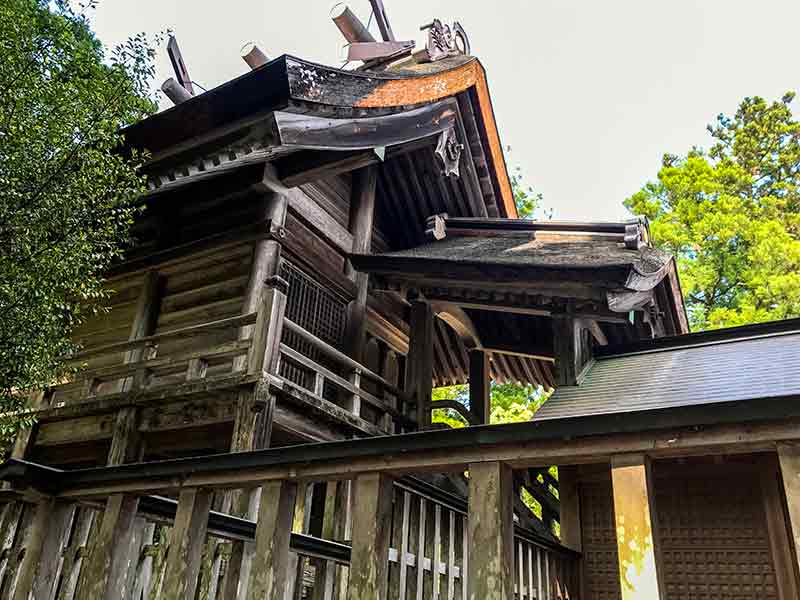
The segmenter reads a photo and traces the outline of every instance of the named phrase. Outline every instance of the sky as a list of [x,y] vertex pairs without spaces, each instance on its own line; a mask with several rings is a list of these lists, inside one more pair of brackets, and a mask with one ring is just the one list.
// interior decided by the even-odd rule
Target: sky
[[[419,26],[439,17],[444,22],[459,21],[468,33],[473,52],[486,68],[501,139],[508,148],[509,169],[520,168],[526,182],[544,195],[544,204],[558,219],[611,220],[627,216],[622,201],[656,176],[663,153],[684,154],[690,147],[711,145],[705,127],[720,113],[732,114],[743,97],[756,95],[777,100],[788,90],[800,90],[800,32],[800,3],[795,0],[604,0],[383,0],[397,39],[412,39],[425,45]],[[241,45],[254,40],[271,58],[285,53],[336,67],[344,63],[344,41],[328,16],[334,0],[102,0],[92,19],[99,38],[109,47],[138,32],[174,31],[193,80],[210,89],[249,70],[240,57]],[[158,53],[158,82],[173,75],[164,47]],[[365,22],[371,15],[368,0],[351,0],[348,4]]]

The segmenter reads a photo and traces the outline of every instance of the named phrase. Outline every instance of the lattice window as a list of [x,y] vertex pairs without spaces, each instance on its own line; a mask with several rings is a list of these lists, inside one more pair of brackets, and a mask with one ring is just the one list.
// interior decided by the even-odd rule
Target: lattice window
[[[289,284],[286,311],[286,317],[325,342],[338,349],[342,349],[346,324],[347,302],[340,296],[327,288],[290,262],[284,259],[281,263],[280,274]],[[284,330],[282,342],[328,368],[335,366],[327,364],[325,358],[309,344],[291,332]],[[310,373],[303,369],[286,361],[282,361],[280,375],[301,386],[313,389],[313,381],[309,381]]]

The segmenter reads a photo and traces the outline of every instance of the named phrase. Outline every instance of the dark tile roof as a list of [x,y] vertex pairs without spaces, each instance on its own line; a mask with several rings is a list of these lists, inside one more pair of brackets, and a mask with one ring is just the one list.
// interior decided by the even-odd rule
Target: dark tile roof
[[[617,354],[599,357],[589,369],[580,386],[559,388],[538,412],[534,420],[554,419],[684,407],[688,406],[800,395],[800,320],[774,324],[770,327],[759,326],[656,340],[647,349],[647,344],[632,347],[629,353],[617,348]],[[683,337],[686,344],[679,345]]]

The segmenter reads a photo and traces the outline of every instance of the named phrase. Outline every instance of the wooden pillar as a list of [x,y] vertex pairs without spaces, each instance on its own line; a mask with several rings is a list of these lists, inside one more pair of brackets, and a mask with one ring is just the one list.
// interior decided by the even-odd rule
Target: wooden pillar
[[[790,527],[792,536],[794,560],[797,561],[800,556],[800,444],[794,443],[778,443],[777,451],[788,513]],[[795,570],[800,567],[796,563]]]
[[[375,164],[353,172],[349,228],[353,236],[353,254],[370,253],[372,239],[378,170]],[[355,282],[355,298],[348,304],[344,352],[358,362],[363,364],[366,341],[366,316],[368,293],[368,274],[354,271],[349,260],[346,266],[346,274]],[[342,405],[356,415],[360,414],[360,397],[346,394],[342,399]],[[360,373],[351,373],[349,379],[355,385],[360,386]]]
[[576,466],[565,466],[558,469],[559,497],[559,507],[560,511],[559,520],[561,539],[563,545],[577,552],[582,552],[582,538],[580,516],[580,496],[578,486],[578,472]]
[[659,600],[663,595],[657,561],[656,545],[657,543],[652,526],[655,514],[653,506],[652,478],[649,460],[642,455],[612,457],[612,480],[619,569],[622,600]]
[[787,521],[786,509],[783,504],[785,498],[781,481],[782,475],[777,465],[766,464],[759,472],[763,509],[772,562],[775,574],[775,582],[779,600],[798,599],[798,564],[790,527]]
[[126,596],[127,571],[130,566],[131,555],[130,550],[134,521],[138,506],[138,498],[123,494],[114,494],[108,498],[100,527],[89,550],[89,554],[81,572],[76,598],[83,600],[111,600]]
[[209,490],[187,489],[180,492],[177,511],[170,538],[170,547],[167,559],[166,571],[162,594],[163,600],[193,600],[199,576],[202,551],[205,541],[212,494]]
[[[275,373],[277,369],[288,288],[287,282],[280,277],[281,244],[277,239],[259,240],[255,246],[250,274],[243,304],[243,312],[258,312],[256,325],[241,328],[239,339],[252,339],[246,362],[235,363],[237,367],[247,369],[248,373],[266,375]],[[269,392],[269,386],[266,381],[240,392],[236,407],[230,452],[239,452],[270,447],[275,399]],[[234,540],[225,576],[222,583],[221,597],[225,600],[235,600],[244,596],[253,549],[253,544]],[[285,224],[289,198],[280,191],[270,164],[265,166],[264,201],[264,218],[269,219],[273,232],[279,233]],[[222,502],[222,511],[254,519],[258,509],[259,493],[256,489],[236,493],[227,492]]]
[[387,596],[389,565],[388,561],[392,519],[393,484],[391,478],[382,473],[372,473],[359,476],[355,482],[355,501],[353,535],[347,600],[385,600]]
[[553,327],[554,350],[556,373],[556,384],[560,386],[575,386],[579,383],[586,365],[590,359],[589,352],[590,346],[584,339],[584,328],[579,320],[570,315],[553,315],[552,321]]
[[482,350],[472,349],[469,353],[469,395],[470,409],[475,415],[478,420],[479,424],[488,424],[490,421],[491,410],[490,391],[490,380],[489,361],[488,354]]
[[431,423],[431,401],[433,370],[433,356],[434,316],[430,307],[426,302],[414,301],[411,307],[409,346],[405,370],[405,390],[411,394],[416,403],[416,417],[419,429],[426,429]]
[[251,600],[283,600],[287,580],[289,560],[289,548],[297,490],[297,483],[288,481],[268,481],[261,486],[261,496],[258,514],[253,561],[257,567],[250,570],[246,599]]
[[511,467],[500,462],[469,464],[469,493],[468,522],[469,558],[467,570],[468,600],[510,600],[514,597],[513,506],[514,490]]

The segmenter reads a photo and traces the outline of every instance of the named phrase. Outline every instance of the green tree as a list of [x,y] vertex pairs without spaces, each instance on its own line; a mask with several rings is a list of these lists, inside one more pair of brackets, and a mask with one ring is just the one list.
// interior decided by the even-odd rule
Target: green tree
[[58,358],[74,350],[69,333],[91,313],[100,311],[107,296],[101,275],[125,247],[144,181],[137,173],[137,157],[121,155],[119,129],[153,112],[157,105],[148,97],[153,70],[153,50],[146,36],[138,35],[107,53],[91,31],[85,14],[72,9],[67,0],[5,0],[0,5],[0,245],[0,414],[0,440],[9,438],[20,424],[20,418],[8,414],[23,407],[27,393],[65,377],[69,368]]
[[695,148],[682,157],[666,155],[656,181],[648,183],[624,203],[632,212],[649,217],[655,242],[676,256],[691,323],[694,329],[714,328],[800,316],[800,123],[793,117],[790,105],[795,96],[790,91],[781,100],[770,103],[760,97],[744,98],[734,116],[719,115],[715,124],[707,126],[713,142],[708,151]]

